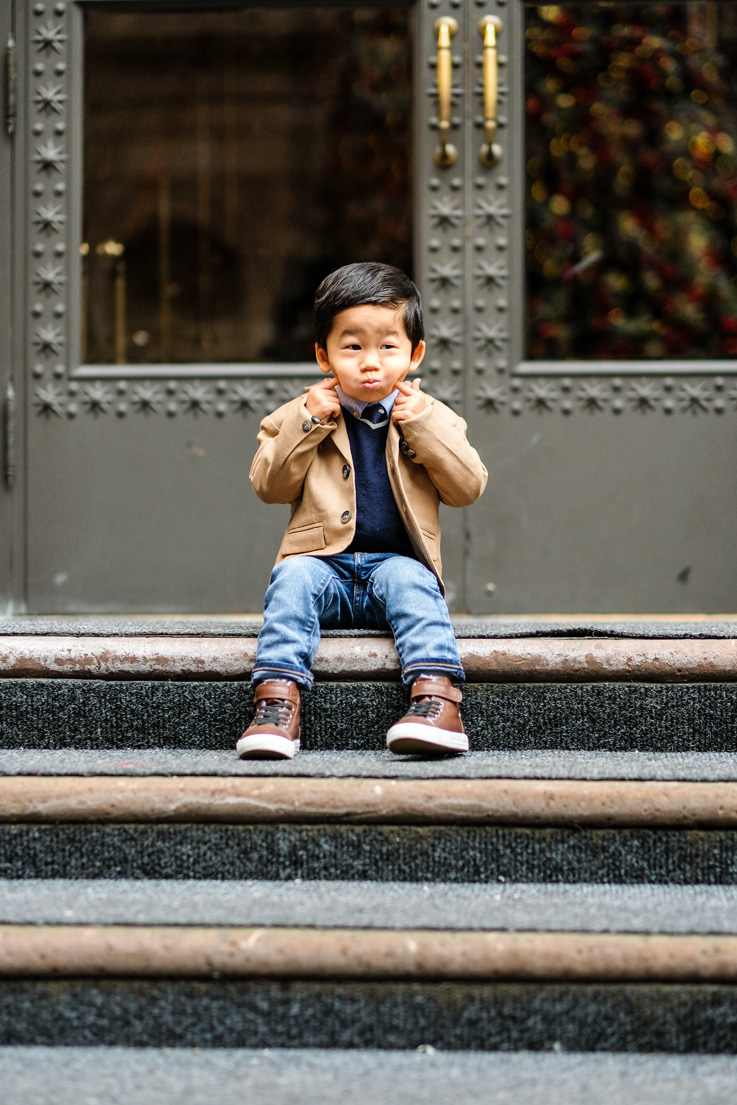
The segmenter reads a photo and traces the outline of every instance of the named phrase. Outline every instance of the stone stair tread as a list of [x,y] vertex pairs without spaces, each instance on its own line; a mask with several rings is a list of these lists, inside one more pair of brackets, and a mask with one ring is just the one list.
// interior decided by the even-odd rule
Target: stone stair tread
[[0,1049],[0,1073],[4,1105],[112,1105],[212,1105],[240,1105],[244,1102],[275,1105],[378,1105],[446,1105],[450,1095],[465,1105],[508,1105],[513,1101],[532,1105],[587,1105],[604,1100],[612,1105],[731,1105],[737,1091],[737,1059],[706,1055],[652,1055],[433,1051],[293,1049],[245,1050],[169,1048],[77,1047],[4,1047]]
[[[631,682],[658,683],[737,682],[737,643],[734,638],[672,637],[604,637],[560,636],[500,638],[478,635],[458,637],[459,652],[469,683]],[[78,635],[0,634],[0,677],[12,679],[45,679],[225,681],[248,682],[256,657],[256,640],[253,634],[239,637],[207,636]],[[318,682],[378,681],[399,683],[400,666],[392,635],[352,634],[340,637],[324,635],[312,666]]]
[[[676,615],[607,617],[603,616],[493,616],[473,618],[461,615],[451,615],[457,636],[469,638],[542,637],[697,638],[706,639],[737,638],[737,616],[731,615]],[[0,636],[32,635],[45,636],[133,636],[192,637],[213,636],[232,637],[257,635],[262,620],[259,614],[223,616],[163,616],[159,615],[127,617],[118,615],[34,615],[0,618]],[[364,637],[384,635],[377,631],[326,630],[323,636]]]
[[[7,980],[173,979],[212,982],[313,982],[322,986],[414,984],[490,985],[517,984],[580,986],[584,984],[720,986],[737,982],[737,937],[732,934],[491,930],[487,931],[406,929],[327,928],[276,926],[32,925],[0,925],[0,978]],[[269,1042],[261,1035],[261,1047]]]
[[737,934],[737,886],[704,886],[512,883],[469,884],[427,884],[357,881],[251,881],[102,879],[98,880],[22,879],[0,881],[0,925],[266,926],[320,928],[457,931],[519,931],[532,932]]
[[200,751],[188,749],[137,748],[133,749],[0,749],[0,776],[266,776],[388,778],[474,778],[697,781],[737,781],[737,752],[689,752],[659,753],[636,751],[596,751],[533,749],[480,752],[434,760],[411,757],[397,757],[385,751],[302,751],[293,761],[240,761],[231,749]]

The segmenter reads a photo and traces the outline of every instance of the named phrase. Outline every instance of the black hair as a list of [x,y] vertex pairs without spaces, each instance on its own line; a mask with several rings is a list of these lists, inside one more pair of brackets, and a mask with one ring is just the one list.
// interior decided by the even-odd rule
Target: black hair
[[424,337],[424,329],[420,294],[414,283],[399,269],[391,265],[375,262],[361,262],[344,266],[329,274],[321,283],[316,292],[313,317],[316,343],[320,349],[326,349],[328,336],[338,313],[353,307],[371,305],[401,308],[405,331],[411,343],[413,352]]

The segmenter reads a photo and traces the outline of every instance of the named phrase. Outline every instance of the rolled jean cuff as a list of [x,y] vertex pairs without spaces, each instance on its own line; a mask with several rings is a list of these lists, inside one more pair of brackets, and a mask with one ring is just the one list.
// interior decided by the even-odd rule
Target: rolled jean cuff
[[428,660],[405,665],[402,671],[402,682],[410,685],[420,674],[432,674],[445,675],[458,681],[465,681],[465,672],[459,663]]
[[251,683],[256,683],[272,679],[281,680],[286,679],[294,681],[305,689],[309,689],[312,685],[314,677],[309,673],[299,670],[271,665],[257,664],[251,674]]

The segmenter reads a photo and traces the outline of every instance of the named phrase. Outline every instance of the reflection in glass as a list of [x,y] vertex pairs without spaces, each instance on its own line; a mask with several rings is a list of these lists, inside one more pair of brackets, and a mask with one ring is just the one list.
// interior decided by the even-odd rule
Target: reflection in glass
[[311,301],[318,281],[332,269],[353,260],[382,260],[411,269],[409,164],[410,56],[407,9],[274,8],[229,12],[162,13],[112,12],[95,8],[86,10],[85,59],[85,159],[83,273],[83,360],[87,363],[287,362],[312,359]]
[[527,356],[531,359],[643,359],[728,358],[737,355],[737,10],[729,3],[692,2],[663,4],[580,4],[526,8]]

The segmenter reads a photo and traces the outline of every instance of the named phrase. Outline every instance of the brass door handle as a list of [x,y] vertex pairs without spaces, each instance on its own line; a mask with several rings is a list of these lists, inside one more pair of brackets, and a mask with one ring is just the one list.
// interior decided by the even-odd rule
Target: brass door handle
[[448,16],[437,19],[434,28],[438,37],[437,66],[438,117],[437,124],[439,136],[439,145],[434,156],[435,163],[440,167],[449,167],[457,161],[458,155],[457,150],[448,140],[450,135],[451,121],[452,58],[451,53],[451,38],[456,34],[458,27],[456,20]]
[[484,99],[484,120],[485,140],[479,152],[481,163],[488,167],[495,167],[502,158],[502,149],[495,141],[497,121],[498,79],[497,37],[502,29],[502,22],[497,16],[486,16],[481,19],[478,30],[483,39],[483,77]]

